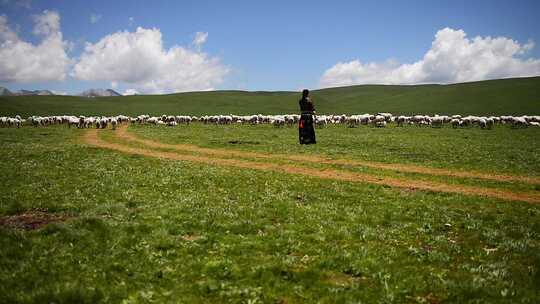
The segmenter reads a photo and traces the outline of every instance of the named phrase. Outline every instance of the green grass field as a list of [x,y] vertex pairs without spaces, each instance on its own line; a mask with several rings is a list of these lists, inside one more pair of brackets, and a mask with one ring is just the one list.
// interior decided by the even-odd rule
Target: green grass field
[[[540,77],[531,77],[477,82],[449,85],[432,85],[394,86],[368,85],[316,90],[311,93],[319,114],[350,114],[388,112],[396,114],[459,114],[482,115],[540,115]],[[135,116],[141,114],[159,115],[164,114],[187,114],[191,115],[218,114],[274,114],[297,113],[299,92],[255,92],[233,91],[215,91],[149,96],[131,96],[106,98],[87,98],[68,96],[32,96],[0,97],[0,116],[5,115],[13,116],[18,114],[24,117],[32,115],[60,115],[64,114],[83,115],[115,115],[122,114]]]
[[[37,208],[46,213],[67,218],[35,230],[24,230],[0,225],[0,303],[137,303],[141,302],[226,303],[538,303],[540,299],[540,204],[453,193],[438,192],[319,178],[273,171],[241,168],[142,156],[92,146],[84,138],[85,130],[56,126],[44,128],[0,129],[0,217],[4,218]],[[296,128],[274,128],[270,126],[221,126],[193,124],[174,128],[132,125],[127,132],[137,137],[170,144],[192,144],[200,147],[272,154],[320,156],[357,160],[540,178],[540,128],[514,129],[499,125],[492,130],[470,129],[399,127],[378,128],[333,126],[317,130],[319,145],[298,146]],[[411,181],[425,181],[524,193],[540,197],[540,184],[470,178],[457,178],[353,166],[291,161],[279,158],[253,162],[296,165],[312,170],[336,170]],[[146,146],[117,136],[118,131],[104,130],[97,134],[102,141],[132,148],[196,156],[200,154]],[[176,105],[171,100],[171,108],[160,108],[156,113],[170,113]]]

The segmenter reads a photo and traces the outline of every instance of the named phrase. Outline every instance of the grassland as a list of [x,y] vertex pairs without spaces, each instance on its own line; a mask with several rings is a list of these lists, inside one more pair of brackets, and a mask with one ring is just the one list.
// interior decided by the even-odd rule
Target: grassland
[[[443,113],[448,114],[505,115],[540,115],[540,77],[531,77],[477,82],[449,85],[430,85],[396,86],[370,85],[314,90],[312,95],[319,113],[333,114],[337,113],[352,114],[364,113],[389,112],[396,114],[413,114],[417,113],[430,114]],[[256,113],[269,114],[297,113],[299,92],[256,92],[234,91],[216,91],[214,92],[200,92],[160,95],[90,98],[67,96],[32,96],[0,97],[0,115],[55,115],[62,114],[85,115],[115,115],[122,114],[129,115],[148,114],[152,115],[171,114],[188,114],[193,115],[216,114],[252,114]]]
[[[6,217],[37,208],[67,218],[37,230],[23,230],[0,226],[0,301],[8,303],[54,302],[58,303],[133,302],[328,303],[440,303],[497,303],[508,302],[537,303],[540,298],[540,205],[536,204],[460,194],[397,188],[360,182],[350,182],[269,171],[147,157],[94,147],[83,140],[84,131],[62,127],[28,128],[0,130],[0,216]],[[383,162],[538,178],[540,170],[540,130],[533,128],[521,130],[499,127],[494,130],[408,127],[379,129],[364,127],[353,129],[337,126],[317,130],[319,145],[296,146],[296,129],[265,126],[219,126],[196,124],[177,128],[132,126],[127,131],[137,137],[170,144],[191,144],[206,148],[275,154],[314,156]],[[539,184],[466,178],[452,178],[387,170],[305,162],[295,164],[318,170],[331,169],[387,177],[525,192],[540,196]],[[150,149],[140,143],[118,138],[117,132],[106,130],[97,134],[102,141],[139,149]],[[286,165],[294,162],[278,158],[258,161]],[[153,148],[162,152],[197,155],[193,153]]]

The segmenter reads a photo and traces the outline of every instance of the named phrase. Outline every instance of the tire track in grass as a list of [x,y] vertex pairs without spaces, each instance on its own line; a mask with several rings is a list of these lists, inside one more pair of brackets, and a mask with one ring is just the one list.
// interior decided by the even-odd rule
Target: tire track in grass
[[217,158],[205,156],[184,154],[132,147],[117,143],[107,142],[99,138],[97,129],[91,129],[86,132],[84,136],[84,141],[88,144],[94,146],[113,150],[125,153],[165,159],[193,162],[219,166],[223,166],[270,171],[300,175],[325,179],[353,182],[368,183],[399,188],[412,189],[428,191],[453,193],[480,196],[512,201],[522,201],[532,203],[540,203],[540,196],[529,194],[488,188],[446,184],[419,180],[407,180],[388,177],[377,177],[368,174],[356,173],[331,169],[325,169],[319,170],[306,167],[296,166],[285,164],[280,164],[269,162],[260,162],[236,159],[231,159]]
[[397,163],[386,163],[367,161],[363,161],[344,159],[330,159],[318,156],[302,155],[290,155],[265,153],[213,148],[204,148],[189,144],[168,144],[140,138],[127,132],[127,126],[122,126],[118,131],[117,136],[126,140],[139,142],[150,147],[172,149],[218,156],[229,157],[242,157],[268,159],[281,159],[295,161],[311,162],[321,164],[346,165],[388,170],[400,172],[413,173],[464,178],[473,178],[505,182],[511,181],[532,184],[540,184],[540,178],[524,176],[488,173],[469,171],[464,171],[444,169]]

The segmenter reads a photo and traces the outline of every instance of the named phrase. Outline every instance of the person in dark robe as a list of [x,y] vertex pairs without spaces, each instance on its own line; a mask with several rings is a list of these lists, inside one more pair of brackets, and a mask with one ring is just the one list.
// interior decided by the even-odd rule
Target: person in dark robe
[[299,104],[301,112],[301,116],[299,120],[299,140],[300,144],[315,144],[316,142],[314,127],[314,119],[315,109],[313,103],[309,97],[309,90],[305,89],[302,92],[302,97],[299,101]]

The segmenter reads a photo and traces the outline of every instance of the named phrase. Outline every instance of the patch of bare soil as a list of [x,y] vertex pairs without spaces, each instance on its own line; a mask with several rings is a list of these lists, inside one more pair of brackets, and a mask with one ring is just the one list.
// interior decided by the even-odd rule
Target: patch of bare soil
[[356,166],[410,173],[467,178],[474,178],[506,182],[511,181],[528,183],[533,184],[540,184],[540,178],[524,176],[467,171],[444,169],[405,164],[393,163],[387,163],[341,159],[331,159],[317,156],[301,155],[292,155],[274,154],[255,152],[248,152],[236,150],[222,149],[214,149],[204,148],[188,144],[166,144],[150,140],[138,138],[134,135],[127,132],[127,126],[122,126],[118,131],[117,136],[127,140],[139,142],[150,147],[172,149],[226,157],[240,157],[270,159],[272,158],[315,163]]
[[336,272],[327,272],[325,275],[325,282],[329,283],[330,284],[342,287],[349,287],[358,282],[364,279],[360,277],[356,277],[342,273]]
[[55,214],[46,212],[41,210],[30,210],[19,214],[1,217],[0,218],[0,226],[2,226],[16,229],[33,230],[39,229],[51,223],[60,222],[65,221],[68,217],[64,215]]
[[182,238],[182,239],[186,241],[196,241],[200,239],[201,237],[202,236],[192,235],[184,235],[180,237]]
[[[389,177],[379,177],[367,174],[350,172],[331,169],[318,169],[286,164],[281,164],[273,162],[259,162],[236,159],[228,159],[218,158],[196,155],[191,155],[132,147],[116,143],[107,142],[102,140],[98,137],[98,130],[92,129],[86,132],[84,139],[86,143],[95,146],[114,150],[126,153],[166,159],[186,161],[209,164],[214,165],[279,172],[320,178],[354,182],[370,183],[379,185],[383,185],[404,189],[454,193],[481,196],[513,201],[521,201],[533,203],[540,203],[540,195],[528,193],[507,191],[507,190],[461,185],[453,185],[435,182],[419,180],[401,179]],[[152,147],[163,147],[164,144],[154,143]],[[217,153],[223,153],[226,151],[221,151]]]

